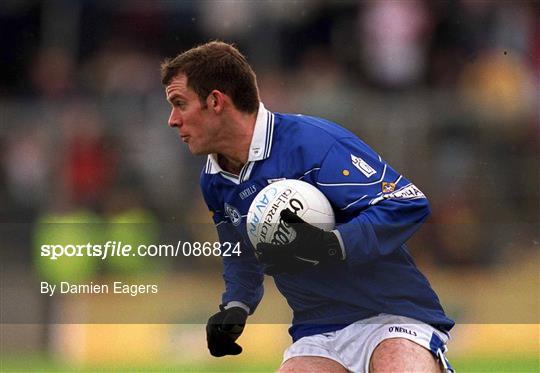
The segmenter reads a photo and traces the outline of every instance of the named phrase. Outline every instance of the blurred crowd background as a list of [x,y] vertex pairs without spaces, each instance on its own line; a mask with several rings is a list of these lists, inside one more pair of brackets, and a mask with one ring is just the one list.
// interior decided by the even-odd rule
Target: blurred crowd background
[[[143,208],[162,222],[181,221],[200,209],[201,197],[197,184],[202,158],[191,157],[173,130],[167,129],[168,109],[159,77],[159,62],[197,44],[216,38],[235,43],[246,55],[258,74],[262,100],[273,111],[321,115],[351,129],[424,190],[432,202],[434,228],[422,243],[422,250],[443,265],[493,265],[516,247],[535,246],[531,236],[539,217],[539,84],[540,63],[539,10],[536,2],[457,1],[453,2],[395,1],[384,2],[328,1],[199,1],[164,2],[158,1],[4,1],[0,6],[2,45],[0,97],[2,104],[0,176],[0,222],[33,222],[46,214],[82,208],[107,217],[127,208]],[[28,245],[13,250],[23,257]],[[500,226],[494,235],[490,226]]]
[[[0,210],[2,262],[19,276],[48,273],[37,258],[36,243],[50,228],[42,222],[152,223],[144,239],[166,240],[208,236],[189,230],[190,223],[211,223],[198,187],[200,169],[206,159],[190,155],[174,131],[167,127],[169,109],[159,77],[160,62],[202,42],[217,39],[235,43],[245,54],[257,73],[262,102],[272,111],[311,114],[334,120],[353,131],[428,195],[433,213],[410,247],[428,275],[450,271],[456,279],[478,271],[505,271],[512,263],[537,257],[539,247],[540,191],[540,96],[540,7],[533,1],[142,1],[3,0],[0,5]],[[204,260],[182,261],[168,261],[162,270],[173,275],[196,268],[220,269]],[[121,266],[95,267],[89,275],[113,273]],[[135,272],[144,267],[131,265]]]

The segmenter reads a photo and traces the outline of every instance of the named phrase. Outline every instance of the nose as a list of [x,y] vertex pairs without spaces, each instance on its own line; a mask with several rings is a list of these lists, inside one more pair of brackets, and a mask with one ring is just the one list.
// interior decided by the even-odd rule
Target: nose
[[173,128],[176,127],[181,127],[182,125],[182,119],[181,115],[177,109],[173,108],[171,111],[171,113],[168,122],[169,127]]

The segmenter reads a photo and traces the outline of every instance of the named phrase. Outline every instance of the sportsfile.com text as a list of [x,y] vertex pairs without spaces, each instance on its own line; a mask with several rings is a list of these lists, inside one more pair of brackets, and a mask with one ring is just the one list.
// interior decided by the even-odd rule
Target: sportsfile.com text
[[94,244],[90,242],[83,244],[47,244],[41,245],[41,256],[54,260],[63,257],[98,257],[103,260],[112,257],[128,257],[132,256],[151,257],[175,257],[182,256],[186,257],[233,256],[241,256],[240,242],[201,242],[179,241],[175,244],[142,244],[135,246],[129,244],[125,244],[120,241],[108,241],[103,244]]

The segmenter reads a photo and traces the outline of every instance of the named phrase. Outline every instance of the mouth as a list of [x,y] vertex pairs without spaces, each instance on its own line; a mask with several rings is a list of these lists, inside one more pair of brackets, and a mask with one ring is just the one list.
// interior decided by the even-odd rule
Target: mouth
[[187,135],[180,135],[181,139],[184,143],[187,143],[189,139],[189,136]]

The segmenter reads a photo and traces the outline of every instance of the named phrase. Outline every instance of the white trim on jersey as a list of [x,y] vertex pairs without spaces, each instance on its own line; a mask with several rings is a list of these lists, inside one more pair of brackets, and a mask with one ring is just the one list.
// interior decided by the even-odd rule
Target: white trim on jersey
[[231,181],[236,184],[240,184],[240,181],[237,176],[230,173],[224,171],[220,171],[221,176],[226,179]]
[[239,180],[242,182],[248,180],[251,173],[251,171],[254,165],[254,162],[248,162],[242,169],[241,173],[240,171]]
[[301,180],[302,179],[310,173],[316,170],[320,170],[320,167],[315,167],[317,168],[313,168],[305,172],[298,180]]
[[205,171],[206,174],[215,174],[219,173],[226,179],[238,184],[249,179],[253,166],[255,161],[263,160],[269,157],[271,152],[274,124],[274,114],[266,109],[261,101],[260,102],[251,143],[249,148],[248,161],[242,168],[238,176],[231,173],[224,171],[219,165],[217,154],[213,153],[208,155]]
[[368,196],[369,195],[363,195],[363,196],[356,200],[352,202],[346,206],[340,209],[341,210],[343,211],[347,209],[351,206],[362,200]]

